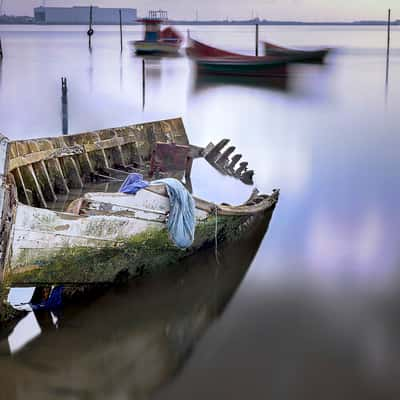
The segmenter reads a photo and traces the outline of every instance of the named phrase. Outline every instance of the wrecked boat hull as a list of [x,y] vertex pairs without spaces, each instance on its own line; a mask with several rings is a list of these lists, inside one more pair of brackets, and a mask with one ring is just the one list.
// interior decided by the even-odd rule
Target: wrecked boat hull
[[169,210],[169,199],[164,185],[147,187],[134,195],[119,193],[90,193],[74,199],[64,211],[48,209],[51,203],[77,189],[82,193],[85,183],[100,179],[117,181],[133,172],[140,172],[147,177],[162,174],[185,179],[185,184],[190,191],[190,173],[194,157],[203,157],[220,172],[250,183],[254,172],[247,169],[247,162],[243,162],[236,168],[240,155],[229,159],[234,147],[220,153],[229,140],[225,139],[215,145],[211,144],[205,148],[190,145],[181,119],[173,119],[60,137],[10,142],[4,138],[1,194],[2,198],[1,279],[8,284],[76,284],[113,282],[121,274],[132,277],[160,270],[203,247],[227,239],[238,239],[242,230],[251,226],[252,222],[274,208],[279,196],[278,190],[271,195],[260,195],[255,191],[247,202],[239,206],[218,205],[195,197],[196,236],[192,246],[185,250],[178,249],[170,239],[166,227]]
[[242,233],[249,228],[249,224],[259,220],[264,216],[257,217],[242,217],[238,216],[210,217],[197,224],[194,243],[190,248],[183,250],[176,247],[171,240],[166,229],[149,229],[115,245],[108,245],[100,247],[66,247],[57,251],[50,256],[34,259],[30,266],[20,267],[11,270],[7,273],[6,284],[36,285],[41,284],[67,284],[110,283],[122,276],[126,278],[132,278],[159,272],[182,259],[192,254],[197,250],[210,246],[215,246],[216,241],[221,243],[227,240],[233,241],[238,239]]

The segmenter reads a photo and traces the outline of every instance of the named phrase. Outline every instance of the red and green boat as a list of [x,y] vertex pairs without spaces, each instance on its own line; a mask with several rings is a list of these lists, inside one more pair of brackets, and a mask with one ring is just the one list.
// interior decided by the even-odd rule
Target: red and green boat
[[288,65],[291,61],[289,57],[280,57],[252,56],[235,53],[215,48],[190,38],[189,46],[186,50],[187,54],[196,64],[199,72],[208,74],[223,75],[253,77],[258,77],[279,78],[286,77],[288,73]]
[[145,26],[144,39],[135,41],[132,43],[137,54],[177,54],[181,47],[183,40],[182,36],[175,30],[171,27],[167,27],[161,31],[161,24],[166,22],[168,18],[166,12],[161,10],[159,11],[150,11],[148,17],[138,20],[138,22],[142,22]]

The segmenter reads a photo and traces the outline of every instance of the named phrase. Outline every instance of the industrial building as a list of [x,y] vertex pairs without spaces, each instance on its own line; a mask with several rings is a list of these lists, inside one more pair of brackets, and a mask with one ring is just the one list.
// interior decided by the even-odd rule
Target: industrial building
[[[34,17],[35,23],[42,24],[88,24],[90,13],[90,6],[58,7],[45,7],[41,6],[34,9]],[[93,23],[107,25],[119,24],[120,19],[119,14],[119,8],[104,8],[93,6]],[[129,8],[122,8],[122,20],[123,24],[133,24],[137,19],[137,10]]]

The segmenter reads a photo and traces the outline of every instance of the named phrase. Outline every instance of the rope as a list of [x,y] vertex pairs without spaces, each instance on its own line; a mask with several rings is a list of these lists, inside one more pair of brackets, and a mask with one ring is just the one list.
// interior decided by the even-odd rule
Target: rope
[[220,264],[218,254],[218,208],[219,207],[215,206],[215,257],[217,264]]

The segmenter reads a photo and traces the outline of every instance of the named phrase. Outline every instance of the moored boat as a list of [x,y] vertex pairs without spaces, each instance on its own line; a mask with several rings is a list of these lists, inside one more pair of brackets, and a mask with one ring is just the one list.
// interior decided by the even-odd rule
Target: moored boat
[[179,33],[171,27],[167,27],[161,31],[160,25],[167,20],[166,12],[160,11],[150,11],[148,17],[138,20],[138,22],[142,22],[145,26],[145,30],[144,39],[132,42],[137,54],[177,54],[181,47],[183,39]]
[[271,57],[277,57],[290,58],[292,62],[315,63],[323,63],[326,57],[331,50],[332,49],[326,48],[317,49],[311,50],[306,50],[292,49],[278,46],[269,42],[263,41],[264,47],[265,55]]
[[190,38],[190,44],[186,51],[188,56],[195,61],[199,72],[211,74],[223,75],[255,77],[274,77],[279,78],[287,76],[289,59],[282,57],[263,57],[244,55],[215,48]]
[[[170,239],[167,229],[167,221],[170,210],[170,201],[164,183],[147,187],[134,194],[97,192],[84,194],[87,183],[95,181],[120,184],[132,172],[139,172],[149,179],[153,177],[173,177],[181,179],[190,190],[190,175],[193,159],[203,157],[222,173],[238,178],[246,183],[251,183],[254,172],[247,168],[248,162],[240,162],[241,155],[231,156],[235,149],[231,146],[222,151],[230,140],[224,139],[216,145],[210,144],[205,148],[190,145],[181,118],[105,130],[51,138],[16,141],[1,137],[0,166],[1,185],[0,190],[1,236],[0,270],[2,277],[8,284],[69,283],[95,283],[112,281],[121,273],[131,276],[157,271],[208,244],[213,244],[215,240],[238,239],[242,231],[250,228],[253,221],[274,208],[279,196],[278,190],[269,195],[260,195],[256,191],[246,203],[237,206],[221,205],[194,197],[195,205],[196,231],[192,245],[186,250],[179,249]],[[64,196],[69,196],[64,208],[57,211],[50,205]]]

